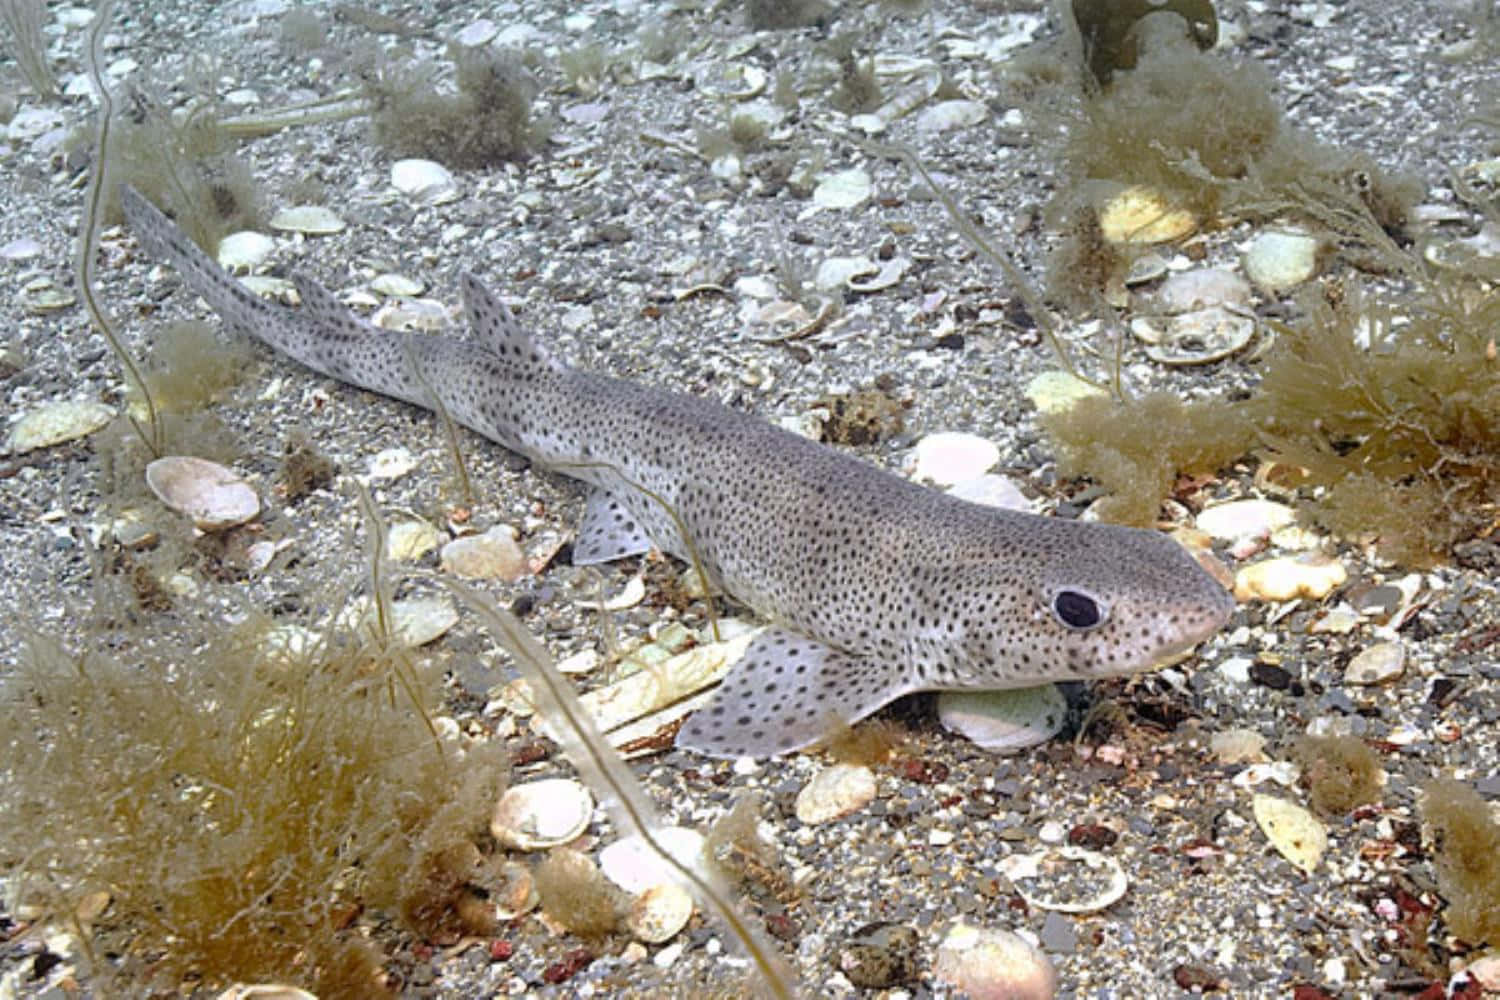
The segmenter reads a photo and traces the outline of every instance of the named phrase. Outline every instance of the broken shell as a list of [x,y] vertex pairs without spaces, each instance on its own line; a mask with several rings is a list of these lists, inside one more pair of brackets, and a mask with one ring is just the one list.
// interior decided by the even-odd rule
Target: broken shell
[[[679,876],[678,870],[637,835],[629,835],[608,845],[599,852],[599,865],[604,874],[625,891],[634,894],[643,892],[650,887],[668,882]],[[682,867],[693,871],[701,864],[705,836],[687,827],[669,826],[654,830],[652,835],[657,845]]]
[[983,102],[965,99],[958,99],[940,102],[922,112],[917,118],[916,125],[920,131],[939,132],[972,126],[983,122],[988,118],[989,109]]
[[438,300],[422,298],[394,300],[385,304],[371,316],[371,323],[384,329],[396,331],[436,331],[445,329],[448,325],[448,314],[446,305]]
[[834,173],[821,175],[812,196],[813,203],[821,209],[846,209],[856,207],[870,198],[873,192],[873,183],[869,174],[862,169],[854,168]]
[[999,754],[1010,753],[1046,742],[1059,732],[1067,717],[1067,702],[1055,684],[1047,684],[1035,687],[1009,690],[944,691],[938,697],[937,707],[939,718],[944,727],[967,738],[982,749]]
[[593,797],[584,785],[569,779],[546,779],[513,786],[504,793],[492,813],[489,831],[503,846],[525,851],[534,851],[562,845],[574,840],[587,829],[594,809]]
[[686,891],[674,883],[664,883],[648,888],[633,901],[625,918],[626,928],[634,938],[645,943],[656,944],[664,943],[674,937],[685,927],[693,912],[694,906],[692,898]]
[[232,273],[242,273],[250,271],[261,264],[274,250],[276,245],[273,239],[265,234],[253,231],[240,231],[225,236],[218,245],[216,256],[221,267]]
[[1372,685],[1384,683],[1400,677],[1404,670],[1405,646],[1399,641],[1380,642],[1362,651],[1351,660],[1345,670],[1344,679],[1346,683],[1360,685]]
[[73,293],[55,284],[47,277],[28,284],[22,289],[20,300],[23,307],[30,313],[37,315],[44,315],[70,307],[77,301]]
[[751,64],[717,63],[705,67],[698,75],[696,82],[699,91],[711,97],[745,100],[758,96],[767,88],[768,76],[765,71]]
[[875,274],[880,267],[870,258],[861,256],[836,256],[825,259],[820,265],[814,278],[814,284],[819,290],[830,291],[840,287],[860,276]]
[[1030,380],[1025,389],[1025,395],[1042,414],[1053,414],[1067,411],[1079,400],[1087,397],[1104,395],[1103,390],[1071,374],[1058,370],[1050,370],[1041,373]]
[[1296,804],[1278,797],[1258,793],[1253,799],[1253,812],[1257,823],[1272,845],[1291,863],[1309,873],[1316,869],[1328,845],[1327,831],[1323,824],[1307,810]]
[[1243,349],[1253,337],[1256,326],[1253,318],[1242,316],[1222,307],[1214,306],[1169,318],[1156,340],[1149,338],[1154,327],[1142,316],[1131,322],[1132,332],[1147,343],[1146,354],[1159,363],[1175,366],[1206,364],[1223,359]]
[[[396,599],[389,603],[390,620],[389,627],[395,638],[404,646],[415,648],[434,641],[448,631],[458,621],[458,614],[452,602],[444,597],[426,596]],[[364,630],[373,633],[378,632],[374,609],[366,598],[349,605],[349,625],[357,625]]]
[[864,808],[875,797],[876,785],[874,773],[868,768],[860,765],[836,764],[819,772],[797,795],[795,801],[795,813],[798,820],[806,825],[815,825],[840,819]]
[[14,424],[7,435],[6,451],[17,454],[62,443],[88,435],[107,425],[114,415],[114,411],[104,404],[87,401],[64,400],[45,404],[23,417]]
[[440,205],[456,200],[459,196],[457,183],[452,173],[440,164],[429,160],[412,158],[399,160],[392,164],[390,174],[392,186],[415,204],[426,206]]
[[1192,233],[1197,228],[1197,220],[1186,210],[1172,207],[1160,193],[1148,187],[1136,185],[1125,189],[1109,201],[1099,213],[1099,221],[1104,237],[1111,242],[1123,243],[1150,244],[1178,240]]
[[300,205],[280,210],[274,214],[269,223],[270,227],[277,230],[296,232],[308,235],[327,235],[342,231],[347,226],[338,215],[326,207],[313,205]]
[[386,534],[386,557],[392,561],[401,562],[410,562],[418,560],[437,547],[442,537],[434,526],[423,520],[406,520],[391,525]]
[[1124,896],[1129,880],[1116,860],[1100,853],[1073,846],[1061,846],[1032,853],[1011,855],[1001,861],[999,867],[1027,903],[1042,909],[1066,913],[1091,913],[1105,909]]
[[1300,555],[1274,558],[1240,568],[1235,577],[1234,594],[1237,600],[1244,601],[1255,599],[1271,601],[1285,601],[1300,597],[1320,600],[1347,581],[1347,570],[1336,558],[1320,553],[1305,553]]
[[882,263],[877,273],[867,278],[860,276],[851,276],[846,283],[847,287],[856,292],[867,293],[879,291],[897,285],[912,263],[909,257],[896,257]]
[[151,462],[146,469],[146,480],[153,493],[169,508],[191,518],[201,531],[217,531],[245,523],[258,515],[260,505],[256,492],[233,471],[217,463],[191,456],[167,456]]

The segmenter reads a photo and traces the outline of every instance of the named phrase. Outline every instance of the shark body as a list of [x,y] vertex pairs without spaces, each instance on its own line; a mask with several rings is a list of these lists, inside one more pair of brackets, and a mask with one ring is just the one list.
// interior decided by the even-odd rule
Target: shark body
[[658,548],[680,558],[694,557],[714,585],[772,620],[708,703],[685,722],[677,744],[717,757],[768,756],[806,747],[910,691],[1020,687],[1133,673],[1218,631],[1234,608],[1227,592],[1176,543],[1154,532],[978,506],[923,487],[712,401],[575,369],[554,358],[473,275],[463,275],[464,306],[476,336],[466,339],[387,331],[353,317],[327,289],[304,277],[295,278],[303,305],[292,309],[261,300],[225,273],[144,197],[127,187],[121,196],[129,225],[152,256],[172,265],[225,322],[323,375],[428,408],[435,392],[452,418],[505,447],[592,487],[574,547],[575,564],[601,563]]

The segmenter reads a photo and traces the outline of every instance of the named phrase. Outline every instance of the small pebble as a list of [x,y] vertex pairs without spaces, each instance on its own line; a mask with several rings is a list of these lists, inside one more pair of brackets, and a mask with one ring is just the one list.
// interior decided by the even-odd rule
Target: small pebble
[[957,924],[950,930],[938,948],[933,967],[933,977],[974,1000],[1049,1000],[1057,994],[1057,976],[1051,962],[1043,952],[1012,931]]
[[594,806],[593,796],[584,785],[570,779],[543,779],[509,787],[501,797],[492,814],[490,832],[502,845],[524,851],[534,851],[565,844],[582,834],[591,820]]
[[1375,685],[1392,681],[1400,677],[1404,670],[1405,648],[1401,641],[1387,641],[1378,643],[1362,651],[1351,659],[1345,670],[1344,679],[1346,683],[1358,685]]
[[795,813],[798,820],[806,825],[815,825],[840,819],[862,809],[873,800],[876,790],[875,775],[869,768],[859,765],[835,764],[819,772],[798,794],[795,801]]
[[169,508],[192,519],[199,529],[206,532],[218,531],[248,522],[259,514],[260,504],[256,491],[233,471],[217,463],[191,456],[167,456],[150,462],[146,469],[147,484],[155,495]]
[[455,539],[442,547],[440,559],[442,570],[467,579],[495,579],[509,581],[517,580],[529,574],[529,565],[510,528],[504,525],[497,525],[482,534]]
[[1347,570],[1336,558],[1319,553],[1306,553],[1301,555],[1274,558],[1244,567],[1236,573],[1234,593],[1237,600],[1285,601],[1300,597],[1321,600],[1348,580]]

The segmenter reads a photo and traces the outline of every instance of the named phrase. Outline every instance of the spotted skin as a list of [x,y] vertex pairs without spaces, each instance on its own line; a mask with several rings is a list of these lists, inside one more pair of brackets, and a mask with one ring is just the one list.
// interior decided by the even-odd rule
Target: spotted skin
[[461,282],[474,340],[379,330],[351,316],[328,291],[307,278],[297,278],[303,304],[296,310],[262,301],[226,275],[145,198],[126,188],[122,199],[129,224],[150,253],[171,264],[225,321],[322,374],[425,407],[433,390],[454,419],[506,447],[596,487],[580,533],[581,561],[602,561],[641,550],[646,541],[682,559],[690,555],[666,504],[680,517],[710,582],[770,618],[775,626],[756,640],[705,709],[694,714],[679,732],[678,744],[716,756],[767,756],[803,747],[912,690],[1028,687],[1055,680],[1108,677],[1140,670],[1217,632],[1234,608],[1224,589],[1175,543],[1153,532],[982,507],[921,487],[856,459],[707,400],[573,369],[552,358],[471,274]]

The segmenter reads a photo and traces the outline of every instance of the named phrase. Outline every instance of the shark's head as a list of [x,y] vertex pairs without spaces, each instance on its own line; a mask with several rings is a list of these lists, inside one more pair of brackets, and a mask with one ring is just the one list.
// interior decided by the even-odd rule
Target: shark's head
[[[1219,630],[1233,613],[1234,600],[1177,542],[1153,532],[1116,526],[1046,518],[1028,518],[1023,522],[1006,520],[1004,545],[989,546],[980,537],[965,545],[961,559],[916,573],[914,602],[920,614],[913,644],[920,687],[1024,687],[1059,680],[1101,678],[1139,671],[1191,647]],[[1012,531],[1017,523],[1025,524],[1025,537],[1017,538]]]

